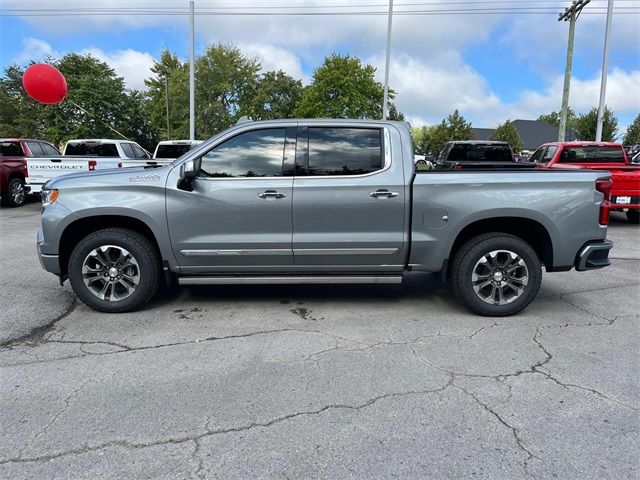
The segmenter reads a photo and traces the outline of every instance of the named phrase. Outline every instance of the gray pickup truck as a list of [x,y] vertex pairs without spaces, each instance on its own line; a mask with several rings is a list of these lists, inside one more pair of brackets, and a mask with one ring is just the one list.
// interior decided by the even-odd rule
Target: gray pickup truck
[[607,266],[611,242],[606,239],[606,217],[599,213],[606,208],[611,183],[607,172],[588,171],[434,170],[416,173],[410,132],[407,124],[389,121],[285,120],[243,123],[218,134],[168,165],[73,174],[51,180],[43,190],[42,224],[36,243],[43,268],[69,281],[79,298],[94,309],[110,312],[128,311],[141,307],[154,296],[161,282],[177,280],[180,285],[208,284],[399,283],[409,271],[439,272],[443,279],[450,278],[454,292],[472,310],[482,315],[501,316],[519,312],[535,298],[541,283],[542,265],[546,271],[586,270]]

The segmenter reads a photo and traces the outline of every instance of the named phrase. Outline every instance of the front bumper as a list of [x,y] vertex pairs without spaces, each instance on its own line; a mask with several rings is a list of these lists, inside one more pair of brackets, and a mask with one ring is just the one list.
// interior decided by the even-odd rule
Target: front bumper
[[60,276],[61,272],[59,261],[59,256],[57,255],[43,254],[41,250],[41,244],[43,241],[42,231],[40,230],[38,234],[37,249],[38,256],[40,263],[44,270],[54,274]]
[[583,246],[576,256],[575,267],[577,271],[582,271],[602,268],[610,265],[611,263],[608,257],[610,249],[613,247],[613,242],[609,240],[601,240],[589,242]]

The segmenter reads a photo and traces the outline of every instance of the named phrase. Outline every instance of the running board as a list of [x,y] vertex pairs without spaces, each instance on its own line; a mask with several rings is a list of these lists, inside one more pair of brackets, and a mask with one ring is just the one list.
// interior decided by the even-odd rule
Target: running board
[[402,276],[379,275],[381,276],[213,276],[209,277],[203,276],[178,277],[178,283],[181,285],[209,285],[260,284],[398,284],[402,282]]

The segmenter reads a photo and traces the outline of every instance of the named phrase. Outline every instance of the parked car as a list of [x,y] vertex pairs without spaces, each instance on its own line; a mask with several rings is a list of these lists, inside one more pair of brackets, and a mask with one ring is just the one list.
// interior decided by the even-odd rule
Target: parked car
[[153,159],[173,159],[178,158],[196,146],[202,143],[202,140],[168,140],[159,142],[153,155]]
[[2,138],[0,141],[0,200],[3,206],[16,207],[22,206],[25,203],[27,195],[30,191],[30,187],[26,184],[28,177],[27,158],[37,156],[50,156],[59,155],[60,153],[53,145],[43,140],[12,138]]
[[67,141],[63,153],[66,156],[116,157],[123,159],[123,165],[128,166],[128,159],[148,159],[152,156],[138,144],[132,141],[115,139],[79,139]]
[[635,165],[630,162],[622,145],[618,143],[606,142],[555,142],[542,145],[532,156],[532,161],[537,163],[538,168],[550,169],[563,168],[574,168],[606,171],[610,172],[613,184],[612,188],[610,210],[626,211],[628,222],[638,224],[640,220],[640,165]]
[[468,141],[453,141],[447,142],[440,152],[435,162],[436,169],[474,169],[479,168],[483,169],[490,168],[530,168],[530,164],[518,162],[514,155],[510,146],[507,142],[493,141],[470,140]]
[[409,271],[433,272],[450,279],[455,293],[470,309],[482,315],[508,316],[525,308],[538,294],[544,264],[546,272],[595,269],[607,266],[611,242],[606,240],[607,206],[611,185],[609,173],[597,171],[432,170],[415,174],[410,130],[404,122],[343,120],[282,120],[241,123],[215,136],[170,164],[153,168],[133,168],[64,176],[51,180],[43,194],[42,224],[36,244],[43,267],[64,281],[68,278],[79,299],[99,311],[120,312],[140,308],[153,297],[162,279],[176,278],[179,285],[210,284],[400,283]]

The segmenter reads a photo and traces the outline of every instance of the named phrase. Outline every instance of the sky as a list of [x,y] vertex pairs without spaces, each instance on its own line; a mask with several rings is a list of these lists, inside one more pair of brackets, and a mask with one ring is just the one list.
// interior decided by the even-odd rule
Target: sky
[[[536,119],[539,115],[560,109],[569,24],[558,20],[558,15],[571,1],[539,0],[395,0],[392,34],[390,85],[397,93],[396,104],[414,126],[436,123],[456,109],[476,127],[494,127],[508,119]],[[129,88],[144,89],[144,79],[150,76],[150,68],[164,48],[185,59],[189,58],[188,1],[182,0],[2,0],[0,7],[0,68],[61,56],[68,52],[90,53],[112,66]],[[376,67],[377,80],[384,80],[387,16],[368,13],[386,11],[389,0],[195,0],[196,55],[213,43],[235,44],[245,53],[261,60],[263,70],[281,69],[308,84],[325,56],[336,53],[353,55]],[[606,102],[617,114],[622,131],[640,111],[640,0],[616,0],[612,23]],[[579,114],[599,105],[607,1],[591,0],[577,20],[570,100],[570,104]],[[280,15],[284,12],[330,13],[326,15]]]

